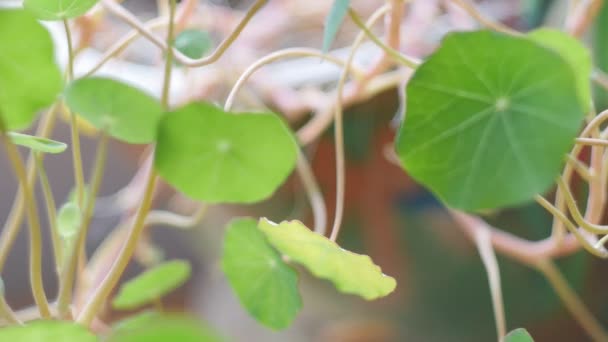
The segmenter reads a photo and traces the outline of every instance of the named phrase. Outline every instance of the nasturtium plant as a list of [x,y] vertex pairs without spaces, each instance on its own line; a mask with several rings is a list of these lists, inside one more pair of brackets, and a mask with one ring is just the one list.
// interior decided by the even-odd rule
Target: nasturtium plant
[[188,57],[194,59],[198,59],[204,56],[207,52],[211,50],[213,42],[208,32],[197,29],[188,29],[179,33],[175,39],[174,44],[175,48],[179,50],[183,54]]
[[312,231],[299,221],[287,221],[277,224],[262,218],[259,222],[259,228],[266,236],[271,245],[291,260],[304,266],[315,276],[331,281],[340,292],[357,295],[367,300],[371,300],[383,297],[393,292],[396,287],[395,279],[382,273],[380,267],[374,264],[369,256],[354,253],[343,249],[334,242]]
[[226,233],[222,261],[222,268],[230,284],[242,304],[253,317],[261,323],[273,329],[282,329],[288,327],[302,307],[301,300],[297,285],[298,274],[283,261],[280,255],[268,243],[264,235],[257,227],[257,222],[252,219],[237,219],[230,223]]
[[271,196],[293,170],[295,166],[298,148],[295,139],[287,127],[277,115],[270,113],[228,113],[211,104],[203,103],[193,103],[168,114],[160,121],[155,161],[157,170],[166,181],[191,198],[211,203],[250,203],[259,201]]
[[59,236],[64,239],[68,240],[76,236],[81,224],[82,218],[81,210],[78,206],[75,201],[71,201],[64,204],[59,210],[57,214],[57,224],[56,224]]
[[486,31],[450,33],[438,49],[417,69],[407,86],[407,110],[396,144],[396,150],[404,167],[412,177],[429,188],[451,207],[471,211],[518,205],[529,201],[537,194],[548,190],[562,167],[565,153],[569,150],[582,123],[585,109],[577,94],[578,81],[573,68],[557,53],[527,38]]
[[84,327],[72,322],[57,320],[42,320],[30,322],[22,326],[19,325],[7,327],[0,329],[0,341],[38,342],[95,342],[99,341],[97,337],[90,332]]
[[38,19],[45,20],[60,20],[78,17],[84,14],[96,4],[99,0],[24,0],[24,8],[31,11]]
[[64,94],[66,102],[71,110],[84,118],[98,129],[107,132],[110,136],[128,143],[141,144],[155,142],[157,126],[163,112],[162,106],[156,99],[139,89],[113,79],[98,77],[90,77],[76,80],[69,85]]
[[63,86],[61,72],[55,63],[54,48],[50,33],[28,12],[23,10],[5,9],[0,9],[0,40],[2,44],[0,51],[0,115],[6,130],[18,130],[27,128],[34,120],[38,112],[55,101]]
[[531,336],[527,331],[526,329],[520,328],[512,331],[508,334],[504,338],[503,342],[534,342],[533,338]]
[[144,312],[144,313],[128,318],[116,324],[112,332],[105,341],[110,342],[166,342],[170,341],[189,342],[219,342],[224,340],[221,337],[202,322],[188,316],[173,314],[168,314],[153,312]]
[[577,83],[577,89],[585,111],[591,110],[592,104],[591,88],[590,83],[592,68],[591,52],[577,39],[559,30],[545,28],[541,28],[528,33],[528,37],[534,41],[548,48],[553,50],[562,56],[569,64],[573,68]]
[[67,144],[57,141],[46,138],[40,137],[14,132],[8,132],[7,135],[14,144],[28,148],[35,152],[55,154],[63,152],[67,149]]
[[173,260],[158,265],[122,285],[118,294],[114,299],[112,304],[115,309],[134,309],[153,302],[184,284],[190,276],[191,272],[191,267],[188,262],[180,260]]
[[342,23],[348,12],[350,5],[350,0],[335,0],[326,19],[325,24],[325,28],[323,38],[323,51],[328,52],[337,34]]

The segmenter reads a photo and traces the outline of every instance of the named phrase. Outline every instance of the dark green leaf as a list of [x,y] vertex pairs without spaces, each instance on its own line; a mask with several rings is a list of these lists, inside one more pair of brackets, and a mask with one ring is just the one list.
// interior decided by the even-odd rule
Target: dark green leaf
[[87,120],[98,129],[106,131],[109,135],[129,143],[142,144],[153,142],[156,136],[157,126],[163,112],[161,105],[156,99],[136,88],[112,79],[96,77],[78,79],[72,83],[65,92],[65,99],[70,109]]
[[38,111],[50,105],[56,98],[62,87],[62,76],[55,62],[53,42],[47,30],[29,13],[23,10],[10,10],[0,9],[0,40],[2,44],[0,51],[0,115],[4,121],[6,130],[17,130],[27,128],[33,121]]
[[269,113],[227,113],[213,105],[204,103],[194,103],[168,114],[161,120],[156,151],[156,167],[165,180],[185,194],[195,199],[211,203],[251,203],[266,199],[283,183],[295,166],[297,155],[297,143],[287,127],[276,115]]
[[185,342],[218,342],[223,340],[213,331],[203,323],[193,318],[179,315],[145,312],[145,313],[132,317],[120,322],[114,327],[113,331],[107,339],[106,342],[170,342],[174,341]]
[[282,329],[288,327],[302,307],[297,285],[297,274],[293,269],[284,263],[281,257],[268,243],[263,234],[257,227],[257,221],[250,219],[240,219],[234,221],[229,225],[224,242],[224,253],[222,259],[222,268],[242,304],[253,317],[263,324],[274,329]]
[[332,7],[328,16],[325,22],[325,29],[323,39],[323,51],[325,52],[329,51],[329,49],[335,38],[342,23],[348,12],[350,5],[350,0],[334,0]]
[[158,299],[184,284],[190,276],[191,272],[190,264],[184,261],[170,261],[159,265],[147,271],[122,285],[118,294],[114,299],[112,303],[113,307],[117,309],[135,309]]
[[523,37],[515,37],[487,31],[450,34],[443,42],[440,48],[419,67],[407,87],[407,113],[396,143],[397,152],[405,168],[412,177],[429,188],[451,207],[472,211],[518,205],[532,200],[535,195],[549,189],[562,166],[565,154],[571,147],[582,123],[584,109],[577,96],[577,79],[568,63],[556,53]]
[[24,7],[29,10],[38,18],[42,20],[62,20],[77,17],[84,14],[96,4],[99,0],[24,0]]
[[504,337],[504,342],[534,342],[533,338],[531,336],[525,329],[521,328],[512,331]]
[[175,39],[174,44],[175,48],[188,57],[192,59],[198,59],[204,56],[214,46],[211,37],[207,32],[196,29],[190,29],[180,32],[179,34]]
[[68,147],[65,143],[45,138],[24,134],[13,132],[8,132],[7,134],[8,136],[14,144],[26,147],[34,151],[38,152],[55,154],[63,152]]
[[95,342],[99,340],[96,337],[83,327],[72,322],[62,321],[52,321],[35,321],[23,326],[13,326],[0,329],[0,341],[31,342]]
[[315,233],[298,221],[283,222],[278,225],[262,218],[259,223],[259,228],[265,233],[270,244],[294,261],[303,265],[315,276],[331,281],[340,292],[357,295],[368,300],[371,300],[386,296],[396,289],[396,280],[383,274],[379,266],[375,265],[369,256],[357,254],[343,249],[334,242],[321,235]]

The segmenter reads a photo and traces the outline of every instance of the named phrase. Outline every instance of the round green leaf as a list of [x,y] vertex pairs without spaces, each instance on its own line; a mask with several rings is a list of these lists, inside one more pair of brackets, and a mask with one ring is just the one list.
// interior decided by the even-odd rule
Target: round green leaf
[[71,110],[83,117],[98,129],[103,130],[115,138],[130,143],[139,144],[152,143],[155,139],[158,122],[163,112],[161,105],[156,99],[136,88],[112,79],[96,77],[78,79],[70,84],[65,93],[66,102]]
[[521,328],[512,331],[504,337],[504,342],[534,342],[534,341],[530,334],[525,329]]
[[204,103],[195,103],[182,108],[163,117],[160,124],[155,160],[157,169],[164,179],[183,193],[195,199],[211,203],[250,203],[262,200],[270,196],[284,181],[294,168],[297,156],[297,146],[294,138],[282,121],[274,114],[267,113],[237,114],[227,113],[213,105]]
[[541,28],[528,33],[528,37],[534,41],[548,48],[553,50],[564,58],[571,66],[577,79],[577,85],[578,91],[583,107],[587,111],[591,110],[592,104],[591,86],[590,82],[592,69],[592,65],[591,52],[577,39],[561,31],[547,28]]
[[222,258],[222,268],[231,286],[236,293],[241,303],[254,318],[264,325],[274,329],[283,329],[288,327],[302,307],[301,300],[297,285],[297,273],[283,261],[281,257],[267,242],[264,235],[257,227],[257,222],[252,219],[239,219],[232,222],[227,229],[224,244],[224,250]]
[[38,152],[55,154],[63,152],[67,148],[67,144],[57,141],[41,137],[24,134],[13,132],[8,132],[7,135],[11,140],[14,144],[26,147],[34,151]]
[[184,284],[190,276],[191,272],[190,264],[185,261],[170,261],[159,265],[147,271],[135,278],[123,284],[118,294],[114,299],[112,304],[115,309],[135,309],[158,299]]
[[396,143],[396,149],[404,167],[412,177],[429,188],[451,207],[472,211],[518,205],[531,200],[536,194],[544,192],[552,185],[562,166],[565,153],[571,148],[584,116],[584,110],[577,96],[576,77],[567,62],[556,53],[523,37],[515,37],[488,31],[449,34],[440,47],[418,68],[407,86],[407,112]]
[[188,342],[218,342],[223,340],[219,336],[203,323],[198,321],[193,318],[179,315],[173,315],[147,312],[142,314],[132,317],[118,323],[111,334],[106,340],[108,342],[167,342],[171,341]]
[[6,130],[17,130],[27,128],[33,121],[38,111],[50,105],[56,98],[62,88],[62,76],[54,60],[54,45],[48,32],[29,12],[22,10],[10,10],[0,9],[0,40],[2,44],[0,51],[0,114],[4,122]]
[[204,31],[196,29],[190,29],[180,32],[179,34],[175,39],[174,44],[175,48],[188,57],[192,59],[198,59],[204,56],[204,54],[211,50],[213,44],[210,35]]
[[60,20],[72,18],[80,16],[84,14],[96,4],[99,0],[24,0],[24,7],[32,12],[38,19],[45,20]]
[[95,342],[99,340],[85,328],[72,322],[64,321],[44,321],[35,321],[23,326],[13,326],[0,329],[0,341],[38,342]]
[[357,295],[367,300],[371,300],[386,296],[396,289],[396,282],[394,278],[384,275],[379,266],[375,265],[369,256],[357,254],[343,249],[334,242],[321,235],[314,233],[299,221],[285,221],[278,225],[266,219],[261,219],[259,223],[259,229],[264,232],[270,244],[294,261],[303,265],[315,276],[331,281],[340,292]]
[[57,224],[58,234],[64,239],[70,239],[76,235],[80,228],[82,217],[81,212],[78,206],[75,202],[66,202],[60,209],[57,215]]

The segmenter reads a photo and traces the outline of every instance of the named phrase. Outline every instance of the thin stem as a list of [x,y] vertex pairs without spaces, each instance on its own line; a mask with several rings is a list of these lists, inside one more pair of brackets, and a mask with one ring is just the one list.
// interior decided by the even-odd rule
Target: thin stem
[[567,161],[570,166],[586,181],[589,181],[592,177],[591,171],[590,170],[586,165],[576,158],[574,157],[570,154],[568,154],[567,157]]
[[[87,301],[79,315],[77,321],[85,326],[89,326],[92,322],[110,294],[119,281],[130,260],[135,252],[139,239],[146,226],[146,218],[151,209],[158,176],[154,167],[150,167],[142,200],[132,227],[121,250],[106,276]],[[167,54],[164,78],[162,104],[165,109],[168,109],[171,80],[171,75],[173,55],[171,49]],[[176,0],[170,0],[170,11],[167,38],[167,45],[171,44],[173,38],[176,2]]]
[[560,176],[557,180],[558,186],[565,196],[566,203],[574,221],[584,229],[595,234],[608,234],[608,226],[595,224],[588,222],[583,216],[579,209],[575,199],[568,186]]
[[67,70],[68,80],[73,80],[74,78],[74,66],[73,64],[74,58],[73,41],[71,31],[69,25],[68,19],[63,19],[63,24],[66,36],[66,40],[68,49],[68,59]]
[[559,219],[571,233],[575,236],[577,240],[582,246],[586,250],[590,253],[597,256],[601,258],[608,258],[608,251],[596,249],[581,233],[573,223],[567,218],[565,214],[560,211],[555,207],[551,203],[541,196],[537,195],[535,198],[538,203],[555,217]]
[[105,131],[99,139],[97,152],[90,183],[90,188],[84,209],[78,232],[68,249],[69,251],[64,260],[60,277],[60,288],[58,298],[58,311],[61,318],[69,318],[71,313],[70,306],[72,298],[72,293],[79,257],[85,249],[88,233],[95,206],[95,202],[103,177],[107,157],[108,137]]
[[503,298],[502,293],[500,275],[500,270],[492,244],[490,232],[486,229],[479,229],[475,235],[475,242],[488,276],[488,280],[491,292],[493,306],[497,332],[498,340],[500,342],[506,334],[506,323]]
[[[29,273],[33,295],[40,312],[40,316],[44,318],[50,318],[49,304],[44,290],[44,286],[42,276],[42,239],[37,207],[32,187],[30,186],[23,161],[16,146],[12,142],[3,132],[2,139],[4,143],[8,157],[22,189],[30,228],[30,262]],[[4,123],[0,124],[4,129]]]
[[312,209],[314,220],[314,231],[321,235],[326,235],[327,217],[327,210],[324,198],[313,171],[305,155],[300,151],[297,162],[297,171],[303,184]]
[[382,42],[377,36],[372,33],[366,25],[358,14],[353,10],[349,8],[349,15],[353,21],[368,37],[372,41],[386,53],[398,62],[403,65],[412,69],[415,69],[419,66],[420,62],[410,57],[403,56],[403,54]]
[[15,313],[6,301],[5,297],[4,295],[0,295],[0,315],[4,320],[10,324],[17,325],[23,325],[23,322],[19,319]]
[[206,215],[208,209],[208,205],[202,204],[193,214],[189,216],[185,216],[179,215],[175,213],[167,211],[157,210],[150,211],[146,218],[145,224],[146,226],[157,225],[165,225],[177,228],[188,229],[193,227],[200,223]]
[[576,293],[570,286],[567,281],[553,262],[548,259],[543,259],[535,264],[536,269],[541,272],[553,288],[573,317],[581,326],[593,340],[599,342],[604,341],[608,341],[608,334],[582,301]]
[[461,8],[466,12],[473,18],[484,26],[494,30],[500,32],[512,35],[521,35],[521,33],[510,28],[506,26],[501,23],[488,18],[477,9],[470,1],[466,0],[450,0],[455,4]]
[[578,144],[586,145],[599,146],[608,146],[608,140],[592,138],[578,138],[574,141]]
[[[230,34],[216,49],[211,55],[198,59],[192,59],[184,55],[176,49],[171,49],[177,61],[184,66],[193,67],[197,67],[207,65],[213,63],[223,56],[226,51],[234,42],[239,36],[243,30],[255,15],[269,0],[256,0],[254,4],[248,9],[245,15],[234,30]],[[102,0],[101,3],[108,11],[121,19],[139,32],[144,37],[165,52],[169,50],[170,44],[157,37],[144,24],[128,11],[119,4],[111,0]]]
[[62,260],[61,240],[58,233],[56,218],[57,211],[55,202],[49,180],[44,166],[44,162],[42,157],[42,153],[38,153],[34,152],[34,157],[37,167],[41,186],[46,207],[47,214],[55,261],[57,271],[59,271]]
[[[3,269],[10,251],[21,229],[25,211],[25,201],[24,190],[20,185],[18,192],[7,220],[3,228],[0,238],[0,271]],[[43,137],[48,137],[54,128],[56,120],[56,114],[57,104],[55,104],[44,114],[35,135]],[[27,183],[29,187],[33,188],[35,184],[37,167],[34,158],[34,153],[31,152],[28,160],[27,171]]]

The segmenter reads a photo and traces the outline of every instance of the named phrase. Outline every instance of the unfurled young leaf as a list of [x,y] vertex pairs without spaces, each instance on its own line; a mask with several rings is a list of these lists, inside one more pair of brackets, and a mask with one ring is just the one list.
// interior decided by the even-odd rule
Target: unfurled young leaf
[[577,95],[578,79],[570,64],[556,52],[525,37],[517,37],[489,31],[450,33],[438,49],[417,69],[407,86],[407,111],[395,146],[403,166],[412,177],[429,188],[449,206],[468,211],[495,209],[523,204],[549,189],[560,172],[564,161],[564,156],[572,146],[583,121],[585,108]]
[[224,242],[224,252],[222,258],[222,268],[231,286],[242,304],[252,316],[262,324],[274,329],[283,329],[288,327],[302,307],[301,300],[297,285],[297,273],[289,266],[285,264],[281,257],[268,243],[264,235],[257,227],[257,222],[252,219],[239,219],[234,221],[229,225]]
[[99,130],[105,131],[114,138],[133,144],[145,144],[155,141],[158,123],[163,113],[162,106],[155,98],[136,88],[121,82],[112,79],[97,77],[90,77],[77,80],[71,83],[65,91],[65,100],[72,111],[84,118]]
[[260,219],[259,228],[266,236],[270,244],[291,260],[304,266],[315,276],[331,281],[340,292],[357,295],[367,300],[371,300],[386,296],[396,289],[396,280],[383,274],[379,266],[375,265],[369,256],[354,253],[343,249],[335,243],[325,237],[313,232],[299,221],[285,221],[278,225],[266,219]]
[[504,338],[503,342],[534,342],[533,338],[531,336],[525,329],[521,328],[512,331]]
[[48,106],[55,101],[63,86],[61,72],[55,63],[54,46],[50,34],[30,13],[24,10],[14,10],[0,9],[0,40],[2,44],[0,51],[0,115],[7,131],[25,129],[32,123],[38,112]]
[[23,326],[13,326],[0,328],[0,341],[31,342],[94,342],[98,341],[97,337],[91,333],[84,327],[72,322],[57,320],[42,320],[30,322]]
[[96,4],[99,0],[24,0],[24,7],[35,15],[38,19],[45,20],[60,20],[78,17],[84,14]]
[[112,304],[115,309],[135,309],[158,299],[174,290],[184,284],[190,276],[191,272],[190,264],[185,261],[170,261],[159,265],[147,271],[122,285],[118,294],[114,299]]
[[103,341],[110,342],[168,342],[172,341],[187,342],[219,342],[224,340],[205,324],[192,317],[174,314],[167,314],[152,312],[144,312],[144,313],[131,317],[117,323],[109,337]]
[[325,27],[323,39],[323,51],[328,52],[334,40],[342,23],[348,12],[350,5],[350,0],[335,0],[332,6],[329,14],[325,22]]
[[56,154],[65,151],[67,147],[67,144],[57,141],[41,137],[34,136],[15,132],[8,132],[7,135],[11,140],[15,144],[21,146],[26,147],[36,152]]
[[213,105],[205,103],[193,103],[168,114],[162,118],[159,128],[156,150],[155,165],[160,174],[166,181],[191,198],[210,203],[253,203],[267,198],[272,195],[294,169],[298,151],[298,147],[292,134],[279,117],[271,113],[228,113]]

